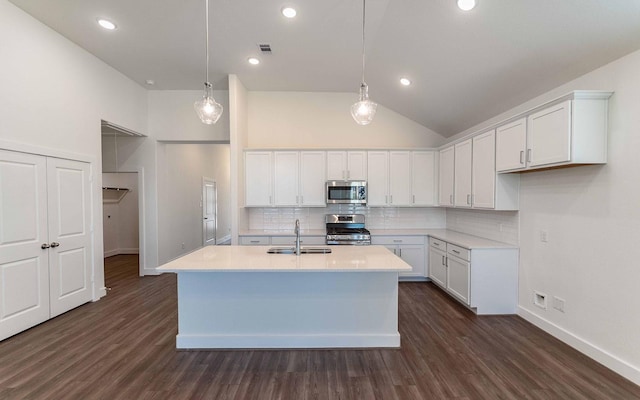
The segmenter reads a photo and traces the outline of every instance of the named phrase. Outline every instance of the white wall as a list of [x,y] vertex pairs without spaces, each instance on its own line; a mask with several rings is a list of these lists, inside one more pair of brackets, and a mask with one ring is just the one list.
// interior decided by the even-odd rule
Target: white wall
[[519,216],[517,211],[478,211],[466,209],[462,209],[446,208],[446,228],[452,230],[472,235],[479,236],[498,241],[515,245],[519,245]]
[[161,264],[201,247],[203,242],[202,233],[202,178],[207,177],[216,180],[218,204],[218,223],[217,240],[230,235],[230,171],[229,144],[172,144],[158,143],[158,190],[159,212],[159,259]]
[[236,75],[229,75],[229,93],[230,137],[231,184],[231,202],[232,206],[231,213],[232,244],[237,246],[239,230],[248,228],[249,220],[247,209],[239,207],[244,203],[244,164],[243,151],[248,145],[248,92]]
[[370,125],[360,126],[355,123],[350,114],[350,107],[357,99],[356,93],[294,92],[248,92],[248,147],[253,148],[415,148],[436,147],[442,144],[445,140],[442,136],[397,113],[379,104],[375,118]]
[[101,187],[101,135],[100,120],[104,119],[140,132],[146,132],[146,90],[95,57],[53,31],[5,0],[0,0],[0,88],[0,147],[9,148],[35,149],[48,154],[77,154],[91,160],[94,179],[92,190],[94,232],[93,236],[94,254],[94,284],[96,298],[104,294],[104,284]]
[[[520,273],[519,294],[520,314],[529,320],[637,383],[640,384],[640,324],[640,270],[637,266],[640,258],[640,184],[640,158],[638,154],[640,141],[640,50],[596,70],[458,135],[460,137],[575,89],[615,90],[609,102],[608,164],[600,166],[587,166],[521,174],[520,213]],[[546,310],[533,306],[533,290],[547,294],[549,305]],[[553,295],[565,299],[565,313],[559,312],[550,305]],[[548,243],[540,242],[540,234],[543,230],[548,232]]]
[[116,187],[129,189],[119,202],[115,203],[103,203],[104,251],[104,257],[107,257],[119,254],[138,254],[139,250],[139,231],[138,196],[138,173],[103,173],[102,176],[103,185],[107,187]]
[[149,130],[157,140],[166,141],[181,141],[185,142],[192,141],[229,142],[229,112],[228,91],[214,91],[214,98],[224,107],[224,112],[216,124],[210,125],[203,124],[196,115],[193,105],[195,101],[200,100],[204,94],[203,90],[198,91],[190,90],[173,90],[169,91],[149,91],[148,95],[149,107]]

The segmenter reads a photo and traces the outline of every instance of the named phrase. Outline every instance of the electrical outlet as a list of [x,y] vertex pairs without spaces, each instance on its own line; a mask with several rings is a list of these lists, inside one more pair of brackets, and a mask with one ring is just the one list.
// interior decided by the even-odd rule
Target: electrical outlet
[[544,231],[540,231],[540,241],[545,243],[548,242],[548,232],[543,230]]
[[546,294],[541,293],[537,291],[534,291],[534,295],[533,302],[537,307],[547,310],[547,303],[546,298],[547,298]]
[[553,299],[553,308],[559,311],[564,313],[565,311],[565,300],[560,298],[556,296],[554,296]]

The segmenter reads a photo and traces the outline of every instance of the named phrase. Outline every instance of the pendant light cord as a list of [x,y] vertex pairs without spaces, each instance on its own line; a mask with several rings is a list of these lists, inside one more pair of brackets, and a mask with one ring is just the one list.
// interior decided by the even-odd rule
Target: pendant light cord
[[205,0],[205,10],[206,32],[206,83],[209,83],[209,0]]
[[362,82],[364,85],[365,81],[365,23],[366,17],[365,19],[366,13],[366,0],[363,0],[363,11],[362,16],[363,14],[362,31]]

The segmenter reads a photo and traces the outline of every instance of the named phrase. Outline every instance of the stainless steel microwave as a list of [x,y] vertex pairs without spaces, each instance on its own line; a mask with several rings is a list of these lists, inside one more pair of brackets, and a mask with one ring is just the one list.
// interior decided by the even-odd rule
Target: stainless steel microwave
[[367,201],[367,181],[326,181],[326,204],[353,204],[366,205]]

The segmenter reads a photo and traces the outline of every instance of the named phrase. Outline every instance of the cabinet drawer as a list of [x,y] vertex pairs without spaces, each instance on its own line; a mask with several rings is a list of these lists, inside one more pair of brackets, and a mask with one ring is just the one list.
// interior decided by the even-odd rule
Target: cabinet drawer
[[[326,238],[323,236],[302,236],[300,240],[301,245],[322,245],[326,244]],[[271,245],[295,245],[295,236],[275,236],[271,238]]]
[[429,238],[429,243],[431,247],[437,248],[443,250],[441,251],[446,251],[446,247],[447,243],[441,240],[434,238]]
[[470,261],[470,250],[465,248],[448,243],[447,244],[447,253],[464,260]]
[[243,236],[245,237],[240,237],[240,244],[243,245],[269,245],[270,243],[270,238],[265,236]]
[[371,236],[372,245],[394,245],[417,244],[424,245],[424,236]]

